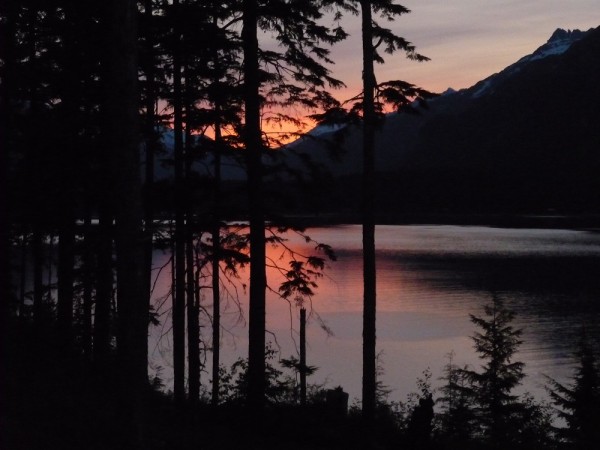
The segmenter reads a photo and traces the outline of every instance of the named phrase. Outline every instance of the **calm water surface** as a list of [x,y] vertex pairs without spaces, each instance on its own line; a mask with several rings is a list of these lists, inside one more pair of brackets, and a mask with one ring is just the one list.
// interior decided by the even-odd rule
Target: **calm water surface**
[[[404,399],[409,392],[416,390],[415,380],[430,367],[435,385],[450,352],[455,352],[454,363],[479,365],[470,337],[475,330],[469,319],[469,314],[479,314],[495,292],[518,314],[515,325],[523,330],[523,343],[517,358],[526,363],[527,376],[521,389],[544,397],[544,374],[566,382],[571,374],[573,349],[583,324],[596,341],[600,343],[600,233],[585,231],[418,225],[414,226],[378,226],[376,230],[378,294],[377,337],[383,373],[382,381],[392,389],[391,399]],[[307,332],[309,364],[320,368],[308,381],[334,387],[340,385],[354,397],[359,398],[361,381],[362,279],[361,227],[353,225],[310,229],[312,239],[332,245],[339,261],[330,263],[309,308],[311,314]],[[222,360],[225,365],[247,354],[247,298],[243,285],[247,283],[247,273],[242,273],[238,285],[228,285],[223,314]],[[298,309],[270,293],[267,300],[268,337],[285,357],[297,354]],[[160,274],[155,292],[155,302],[163,316],[162,325],[151,331],[150,350],[154,365],[162,367],[161,374],[169,386],[172,377],[168,309],[170,300],[164,298],[169,292],[171,274],[168,265]],[[290,237],[290,245],[306,253],[313,249],[301,239]],[[275,289],[281,280],[275,271],[268,271],[269,282]],[[203,305],[209,312],[212,308],[211,291],[206,289]],[[157,252],[155,266],[166,264],[169,256]],[[268,255],[278,260],[281,250],[271,248]],[[210,338],[210,323],[205,321],[204,335]],[[328,336],[319,323],[324,322],[333,334]],[[204,375],[203,383],[209,387],[209,375]],[[210,352],[206,358],[210,374]]]

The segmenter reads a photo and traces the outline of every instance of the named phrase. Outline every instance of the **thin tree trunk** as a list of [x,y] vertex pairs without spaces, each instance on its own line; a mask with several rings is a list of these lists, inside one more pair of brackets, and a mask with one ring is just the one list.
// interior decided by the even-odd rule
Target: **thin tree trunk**
[[212,238],[213,245],[212,264],[212,283],[213,305],[212,342],[212,396],[211,401],[213,406],[219,405],[219,384],[220,348],[220,260],[221,256],[220,233],[220,213],[221,191],[221,152],[222,140],[220,120],[220,108],[218,104],[215,107],[215,113],[217,118],[215,122],[215,154],[214,152],[215,166],[213,200],[213,215]]
[[[145,0],[144,5],[145,9],[144,13],[148,27],[146,37],[147,65],[144,69],[146,78],[145,119],[145,169],[144,192],[144,229],[145,233],[144,260],[146,287],[144,296],[147,302],[147,308],[150,312],[151,300],[153,252],[154,216],[153,194],[155,165],[154,161],[158,142],[157,142],[155,105],[156,99],[156,91],[154,60],[154,46],[153,31],[151,27],[153,12],[152,0]],[[148,351],[146,347],[146,360],[148,357]]]
[[188,237],[186,245],[186,284],[188,325],[188,399],[191,405],[197,405],[200,397],[200,345],[199,306],[196,301],[196,297],[194,265],[194,237],[192,231],[188,229]]
[[[114,279],[113,270],[113,218],[109,211],[108,200],[112,195],[104,195],[100,202],[98,233],[94,237],[97,255],[97,281],[94,314],[93,339],[93,358],[98,371],[106,370],[111,347],[110,319],[111,303]],[[104,188],[110,189],[108,185]]]
[[[12,98],[15,92],[15,72],[14,68],[16,61],[16,26],[17,6],[15,2],[3,2],[0,6],[4,20],[0,42],[3,62],[2,81],[0,85],[0,139],[3,147],[0,151],[0,255],[0,273],[4,274],[4,282],[0,283],[0,328],[0,336],[2,348],[8,341],[10,314],[11,309],[10,305],[11,293],[10,272],[11,250],[10,237],[13,220],[9,203],[9,193],[8,184],[10,170],[9,165],[10,158],[8,149],[14,144],[12,104]],[[25,237],[27,230],[19,230]]]
[[53,269],[56,265],[56,264],[52,257],[54,253],[54,247],[55,237],[52,233],[47,236],[48,241],[47,256],[46,285],[44,290],[45,294],[46,303],[48,306],[53,305],[54,299],[52,294],[53,288],[52,289],[53,281]]
[[116,225],[115,236],[117,263],[117,293],[118,297],[117,358],[119,371],[120,391],[123,430],[130,448],[143,448],[143,397],[148,384],[146,355],[148,318],[147,301],[143,295],[145,291],[143,237],[143,216],[139,158],[137,68],[137,2],[133,0],[112,0],[111,5],[109,27],[109,41],[110,57],[108,61],[106,113],[106,138],[110,145],[110,159],[116,199],[115,208]]
[[173,301],[173,354],[174,376],[174,394],[175,402],[180,405],[185,401],[185,296],[186,292],[185,283],[185,223],[183,189],[184,156],[183,151],[182,84],[181,79],[182,73],[180,47],[181,35],[178,29],[179,0],[174,0],[173,4],[175,19],[174,25],[175,45],[173,52],[173,90],[174,136],[175,217],[175,289]]
[[43,274],[43,260],[44,256],[43,247],[43,235],[38,224],[34,224],[34,229],[32,239],[33,291],[33,317],[34,323],[38,329],[43,321],[43,299],[44,295]]
[[82,332],[82,347],[84,355],[88,360],[92,360],[92,313],[93,291],[93,281],[92,276],[93,256],[92,252],[93,244],[93,240],[91,236],[93,231],[91,214],[88,200],[86,203],[84,222],[83,240],[84,242],[82,257],[82,266],[83,302],[82,306],[83,311]]
[[306,309],[301,307],[300,312],[300,380],[300,398],[302,406],[306,405],[307,395],[306,374],[307,376],[306,355]]
[[363,311],[363,368],[362,407],[363,417],[368,421],[372,421],[374,417],[376,404],[376,277],[375,244],[374,191],[374,140],[375,116],[374,101],[375,79],[373,63],[374,59],[372,28],[371,1],[361,0],[362,25],[363,65],[363,89],[364,93],[363,106],[363,177],[362,196],[363,251],[364,302]]
[[112,128],[115,123],[111,113],[113,90],[112,81],[114,69],[111,67],[115,32],[112,27],[114,5],[114,1],[104,3],[101,9],[102,17],[106,24],[106,28],[111,30],[110,34],[106,34],[102,51],[101,79],[103,80],[103,99],[101,114],[101,145],[97,156],[100,172],[98,211],[99,218],[98,231],[95,235],[95,251],[97,255],[97,275],[96,296],[94,310],[93,345],[93,358],[96,372],[100,374],[104,382],[108,382],[109,364],[111,349],[111,311],[114,286],[113,255],[114,223],[114,199],[118,192],[114,185],[112,177],[112,166],[111,151],[113,143]]
[[[43,200],[38,196],[36,196],[36,201],[33,207],[35,211],[33,218],[32,256],[33,260],[33,282],[34,286],[33,299],[33,317],[35,326],[39,330],[46,318],[44,312],[44,307],[43,303],[44,297],[43,271],[44,247],[44,233],[43,220],[41,216],[42,212],[42,204]],[[27,50],[30,62],[35,61],[37,57],[36,52],[36,39],[37,9],[33,6],[29,11],[28,25],[29,27],[29,44]],[[39,118],[40,102],[38,96],[38,85],[29,86],[30,115],[34,124]],[[41,151],[38,133],[31,133],[27,140],[29,147],[28,151],[32,153],[36,159],[41,157]],[[40,175],[37,168],[33,168],[36,172],[36,177]]]
[[[23,233],[20,249],[21,256],[20,265],[20,274],[19,278],[20,282],[20,288],[19,305],[18,312],[20,320],[25,320],[25,309],[26,289],[28,268],[27,265],[27,245],[28,241],[27,237],[27,233]],[[4,297],[7,302],[10,297],[10,291],[7,292],[8,297]],[[7,267],[8,272],[5,273],[10,273],[10,269],[11,268]],[[9,311],[7,308],[7,315]],[[8,308],[8,305],[5,306]]]
[[243,94],[245,109],[244,140],[247,158],[250,230],[250,281],[249,304],[249,330],[248,403],[251,409],[259,411],[264,407],[265,383],[265,309],[266,274],[265,267],[265,239],[262,185],[262,145],[260,121],[259,72],[257,27],[258,17],[257,0],[244,0],[243,5],[243,26],[242,33],[244,60],[243,66],[244,78],[244,90]]
[[[186,280],[188,351],[188,402],[195,407],[199,402],[200,392],[200,340],[199,307],[196,301],[195,290],[194,255],[194,241],[192,206],[186,195],[186,222],[185,226],[186,240],[185,248],[186,258]],[[190,83],[189,74],[189,65],[184,57],[185,101],[186,115],[185,138],[185,155],[191,155],[192,138],[189,120],[192,108],[191,96],[189,90]],[[191,180],[192,166],[192,159],[188,156],[185,161],[186,181]]]
[[[221,110],[222,104],[221,97],[218,93],[213,100],[215,115],[214,131],[215,129],[214,166],[213,203],[212,238],[212,286],[213,308],[212,337],[212,391],[211,404],[216,407],[219,403],[220,375],[219,371],[220,365],[220,334],[221,330],[220,283],[220,270],[221,248],[220,232],[221,226],[221,154],[223,146],[223,141],[221,125]],[[220,69],[218,53],[216,47],[212,57],[216,75],[212,81],[218,83]],[[213,19],[214,26],[218,29],[218,20],[216,15]]]
[[75,241],[74,223],[71,220],[71,214],[67,213],[64,221],[61,225],[59,233],[58,264],[57,274],[58,278],[57,321],[59,344],[62,352],[69,353],[72,342],[72,334],[73,312],[74,290],[73,286],[74,280],[74,269],[75,253],[74,249]]
[[59,240],[57,317],[59,344],[63,350],[68,350],[72,343],[74,292],[75,239],[76,197],[75,181],[78,170],[84,170],[80,165],[74,166],[80,158],[75,157],[81,144],[79,120],[83,96],[81,80],[85,79],[82,62],[84,50],[80,38],[85,31],[85,18],[87,14],[84,2],[72,2],[66,4],[64,10],[66,27],[64,44],[65,58],[73,65],[70,70],[64,71],[65,85],[62,94],[63,98],[59,108],[62,112],[61,131],[60,173],[59,188]]

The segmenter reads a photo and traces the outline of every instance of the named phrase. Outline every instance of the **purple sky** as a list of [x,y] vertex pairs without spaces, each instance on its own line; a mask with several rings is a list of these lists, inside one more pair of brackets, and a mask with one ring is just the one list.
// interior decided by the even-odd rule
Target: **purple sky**
[[[600,0],[399,0],[412,11],[386,26],[417,46],[419,52],[431,58],[430,62],[420,63],[408,61],[402,55],[387,56],[385,65],[376,67],[378,81],[401,79],[439,93],[450,87],[456,89],[465,88],[513,63],[545,43],[556,28],[587,30],[600,25]],[[359,92],[361,80],[360,19],[348,16],[344,21],[345,27],[352,36],[333,50],[333,57],[336,63],[333,69],[334,74],[348,85],[348,91],[338,93],[337,98],[344,99]]]

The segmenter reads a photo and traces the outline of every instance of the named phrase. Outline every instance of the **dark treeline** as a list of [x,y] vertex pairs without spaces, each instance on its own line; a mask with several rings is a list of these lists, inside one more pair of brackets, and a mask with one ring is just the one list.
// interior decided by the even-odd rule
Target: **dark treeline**
[[[0,6],[1,61],[2,211],[2,325],[2,448],[226,448],[230,445],[271,448],[290,442],[300,448],[347,448],[404,443],[411,447],[443,444],[433,439],[432,397],[424,380],[420,399],[403,411],[386,402],[377,379],[375,329],[375,308],[373,131],[386,103],[401,109],[432,94],[403,81],[376,82],[372,63],[384,63],[380,52],[404,51],[409,59],[424,61],[412,44],[378,24],[410,11],[390,1],[277,1],[115,0],[4,0]],[[336,258],[329,245],[314,242],[315,254],[302,255],[285,245],[284,233],[292,229],[282,211],[289,197],[278,180],[302,176],[286,169],[281,153],[273,151],[293,135],[278,126],[301,127],[301,119],[289,112],[299,107],[319,122],[362,121],[365,130],[363,184],[354,202],[361,202],[365,252],[364,387],[361,414],[346,416],[343,392],[306,387],[305,379],[315,368],[307,366],[302,354],[284,363],[303,382],[297,383],[271,364],[272,353],[265,338],[266,290],[271,289],[302,311],[312,296],[327,259]],[[160,378],[148,379],[148,325],[158,320],[150,303],[154,280],[152,253],[159,247],[172,253],[172,324],[174,381],[172,396],[160,391]],[[472,446],[487,445],[502,435],[510,391],[519,380],[519,370],[497,391],[501,398],[484,397],[488,375],[448,368],[447,378],[469,386],[468,408],[474,414],[460,423],[459,437]],[[220,366],[220,305],[222,288],[249,264],[249,357],[228,370]],[[345,106],[330,94],[344,84],[330,75],[329,47],[347,36],[341,25],[345,14],[362,15],[364,89]],[[556,383],[554,391],[568,418],[580,413],[570,400],[582,383],[577,377],[574,388]],[[223,161],[238,163],[246,174],[244,182],[223,183]],[[213,354],[210,395],[199,381],[207,352]],[[286,266],[267,257],[265,247],[277,245],[290,261]],[[286,279],[279,287],[270,285],[265,268],[275,267]],[[212,306],[201,305],[201,288],[212,288]],[[164,152],[163,134],[173,135],[173,155]],[[154,180],[159,163],[171,174],[167,179]],[[227,219],[245,220],[248,227],[226,227]],[[211,331],[201,333],[200,316],[210,319]],[[453,400],[446,400],[446,418],[455,416]],[[580,442],[575,430],[564,442]],[[571,428],[584,426],[574,419],[567,420]],[[293,230],[312,242],[300,227]],[[211,281],[201,286],[207,272]],[[540,419],[538,431],[548,425]]]

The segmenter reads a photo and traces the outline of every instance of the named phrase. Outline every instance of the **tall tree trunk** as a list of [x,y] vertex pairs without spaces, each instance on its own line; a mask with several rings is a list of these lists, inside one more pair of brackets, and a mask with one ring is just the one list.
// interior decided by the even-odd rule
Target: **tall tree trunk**
[[74,249],[75,241],[75,225],[70,213],[65,213],[65,219],[61,225],[59,230],[58,267],[57,271],[58,279],[57,320],[58,337],[61,350],[68,354],[72,343],[73,306],[74,298],[74,273],[75,253]]
[[213,307],[212,340],[212,396],[211,401],[213,406],[219,405],[219,384],[220,348],[220,329],[221,325],[220,312],[220,261],[221,257],[220,226],[221,176],[221,148],[223,144],[220,120],[220,106],[216,103],[215,108],[216,119],[215,124],[215,151],[214,158],[215,168],[213,194],[213,212],[212,237],[213,246],[212,251],[212,285]]
[[10,301],[13,295],[11,266],[12,254],[11,235],[21,235],[21,257],[19,283],[18,316],[23,322],[26,318],[25,309],[26,280],[28,271],[27,263],[28,233],[27,227],[17,230],[13,228],[12,206],[8,195],[11,187],[12,175],[9,167],[12,163],[11,159],[16,154],[15,129],[13,107],[15,90],[16,36],[16,2],[3,2],[0,6],[4,22],[0,39],[1,58],[3,62],[0,87],[0,139],[4,147],[0,152],[0,251],[3,256],[0,260],[0,273],[5,274],[5,280],[0,288],[0,332],[2,341],[0,345],[5,346],[9,341],[10,332],[9,327],[11,312]]
[[58,331],[61,349],[68,350],[71,345],[73,320],[74,292],[75,236],[76,203],[75,196],[76,192],[75,185],[78,171],[84,169],[78,163],[82,159],[77,157],[77,151],[81,151],[80,126],[81,107],[83,95],[80,81],[85,79],[83,72],[82,56],[85,50],[80,42],[85,30],[86,2],[73,2],[66,4],[64,12],[66,25],[64,46],[65,58],[72,66],[64,71],[65,85],[62,94],[62,101],[59,108],[62,112],[61,131],[60,173],[59,188],[59,241],[57,318]]
[[189,87],[191,83],[187,58],[184,58],[184,75],[185,85],[184,92],[186,115],[185,138],[185,179],[187,184],[185,205],[186,211],[186,222],[185,226],[186,242],[185,246],[186,262],[186,280],[188,351],[188,400],[191,405],[197,406],[200,396],[200,340],[199,305],[196,301],[196,291],[194,267],[194,240],[193,217],[191,199],[187,194],[192,172],[192,161],[191,157],[192,137],[189,118],[193,109]]
[[[218,92],[213,100],[215,117],[214,130],[214,162],[213,209],[212,228],[211,232],[213,245],[212,250],[212,286],[213,308],[212,335],[212,387],[211,404],[216,407],[219,403],[220,376],[219,372],[220,362],[220,335],[221,329],[220,275],[221,241],[220,237],[221,225],[221,156],[224,143],[221,128],[222,98]],[[215,74],[213,82],[218,84],[220,71],[220,59],[216,46],[212,56]],[[212,19],[216,30],[219,25],[216,14]]]
[[43,273],[44,256],[43,247],[44,246],[43,242],[44,236],[38,223],[35,223],[32,238],[32,250],[33,282],[33,321],[37,328],[39,328],[44,320],[43,314],[44,316],[43,300],[44,296]]
[[[18,311],[19,319],[23,321],[26,317],[25,308],[26,292],[28,269],[27,263],[28,243],[27,233],[23,233],[20,248],[20,257],[19,273],[20,271],[19,280],[19,294]],[[7,297],[4,297],[7,304],[2,306],[6,308],[6,314],[10,314],[10,310],[8,302],[11,294],[10,288],[6,293]],[[6,273],[10,273],[10,267],[8,264],[6,268]],[[10,247],[10,242],[5,243],[9,249]],[[8,321],[8,316],[6,318]]]
[[113,254],[114,226],[114,205],[117,192],[111,175],[113,162],[111,156],[113,142],[112,129],[114,122],[111,109],[114,96],[112,82],[114,68],[111,67],[115,32],[112,25],[114,5],[114,1],[103,3],[101,10],[102,18],[106,24],[106,28],[111,31],[105,35],[102,50],[102,64],[100,68],[100,74],[102,81],[103,100],[101,114],[101,144],[96,158],[98,162],[100,174],[99,178],[98,211],[99,218],[98,231],[95,235],[95,251],[97,255],[97,273],[93,328],[93,358],[96,372],[105,378],[108,374],[111,349],[111,309],[114,286]]
[[[94,237],[97,256],[97,279],[94,315],[93,338],[93,358],[98,372],[106,370],[111,347],[111,334],[110,329],[111,307],[114,280],[113,267],[113,219],[108,202],[112,196],[111,188],[106,183],[104,192],[110,193],[100,199],[98,232]],[[108,166],[107,162],[103,164]]]
[[245,107],[245,121],[243,135],[246,150],[248,178],[250,233],[250,283],[249,302],[248,403],[251,409],[259,411],[264,407],[265,383],[265,299],[266,281],[265,258],[265,239],[262,183],[262,145],[260,119],[259,72],[257,26],[258,18],[257,0],[243,0],[243,26],[242,33],[244,60],[243,66],[244,78],[244,87],[243,96]]
[[[11,293],[10,273],[11,247],[10,240],[12,220],[11,209],[9,205],[9,195],[8,182],[10,174],[9,166],[10,160],[9,154],[14,152],[12,98],[15,92],[15,72],[14,68],[16,60],[16,24],[17,6],[16,2],[3,2],[0,6],[4,22],[0,39],[1,58],[3,62],[3,66],[1,74],[2,80],[0,84],[0,137],[3,147],[0,151],[0,255],[0,273],[4,274],[4,280],[0,285],[0,320],[2,347],[8,342],[9,325],[11,309],[10,305]],[[18,230],[26,236],[26,230]]]
[[181,48],[181,34],[178,28],[180,7],[179,0],[174,0],[173,4],[175,20],[174,25],[175,46],[173,50],[173,88],[174,140],[175,216],[175,288],[173,300],[173,354],[174,376],[174,394],[175,402],[180,405],[185,401],[185,272],[185,225],[183,181],[184,170],[183,137],[183,121]]
[[137,31],[136,26],[137,2],[133,0],[112,0],[108,33],[111,59],[108,59],[106,112],[106,138],[110,143],[110,159],[115,191],[115,208],[116,226],[115,235],[117,266],[118,324],[117,331],[117,356],[122,405],[122,421],[130,448],[141,448],[143,443],[143,400],[148,381],[146,355],[148,318],[147,301],[143,295],[145,291],[143,237],[143,217],[139,158],[137,68]]
[[200,345],[199,305],[196,300],[196,291],[194,267],[194,236],[192,230],[188,228],[187,235],[188,237],[186,245],[186,286],[188,325],[188,398],[190,405],[197,405],[200,397]]
[[93,230],[91,213],[88,199],[84,213],[83,245],[82,262],[82,283],[83,287],[82,306],[83,311],[82,330],[82,347],[84,355],[90,362],[92,359],[92,313],[93,291],[93,257],[92,250],[94,243],[92,236]]
[[300,368],[300,395],[301,405],[306,405],[307,388],[306,379],[307,372],[306,357],[306,309],[301,307],[300,312],[300,362],[299,360]]
[[367,0],[361,0],[363,61],[363,172],[362,197],[363,255],[364,297],[363,314],[363,366],[362,407],[363,417],[368,421],[372,421],[374,417],[376,404],[376,277],[375,244],[374,191],[374,131],[376,118],[374,104],[375,79],[374,70],[374,56],[372,28],[371,2]]
[[[44,254],[45,224],[42,211],[43,201],[40,195],[36,195],[35,202],[33,206],[34,210],[32,217],[33,221],[32,225],[33,229],[32,246],[33,270],[33,317],[35,326],[38,330],[46,319],[43,302],[44,302],[44,293],[43,274]],[[34,5],[28,12],[29,41],[27,46],[27,50],[30,63],[33,63],[37,59],[36,48],[37,31],[36,27],[38,10]],[[37,85],[29,86],[30,115],[34,126],[40,119],[40,103],[38,89]],[[27,139],[27,143],[29,147],[28,151],[32,153],[35,160],[41,160],[42,151],[41,146],[40,139],[37,133],[30,133]],[[36,179],[40,174],[40,169],[37,165],[33,167]]]
[[[153,252],[154,217],[153,192],[154,187],[155,157],[158,144],[158,138],[156,130],[156,116],[155,112],[156,98],[156,89],[154,59],[154,42],[152,25],[153,9],[152,0],[145,0],[144,5],[145,9],[144,14],[148,25],[146,38],[147,65],[144,69],[146,78],[145,117],[144,129],[145,141],[145,168],[144,191],[144,229],[145,233],[144,260],[146,287],[144,295],[147,301],[147,307],[150,311],[151,301]],[[146,347],[146,358],[148,358],[148,351]]]

